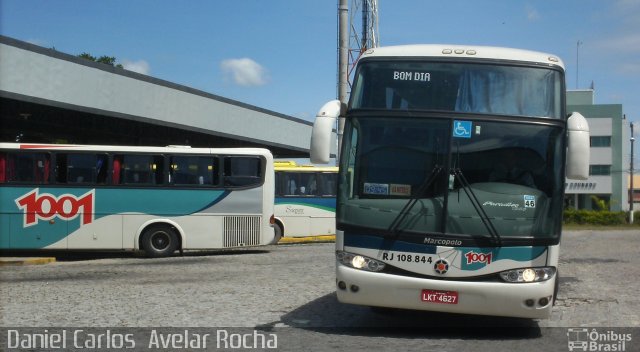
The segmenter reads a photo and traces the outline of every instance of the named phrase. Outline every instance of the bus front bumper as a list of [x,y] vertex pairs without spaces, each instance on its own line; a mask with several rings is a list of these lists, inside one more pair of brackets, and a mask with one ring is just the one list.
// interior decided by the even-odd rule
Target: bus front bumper
[[[548,318],[551,312],[553,301],[555,278],[543,282],[531,283],[515,283],[471,281],[436,280],[370,272],[351,268],[337,263],[337,297],[340,302],[360,305],[443,312],[469,314],[528,318],[541,319]],[[423,290],[436,291],[456,292],[458,297],[456,304],[429,302],[423,300]]]

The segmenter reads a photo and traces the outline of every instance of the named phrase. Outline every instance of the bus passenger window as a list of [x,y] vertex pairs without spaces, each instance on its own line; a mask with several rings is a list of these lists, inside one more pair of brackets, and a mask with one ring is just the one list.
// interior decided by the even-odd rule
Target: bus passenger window
[[296,194],[298,189],[298,183],[297,178],[298,180],[298,175],[296,174],[285,174],[286,182],[285,191],[284,195],[291,196]]
[[213,157],[176,155],[171,157],[170,168],[170,183],[177,185],[193,185],[210,186],[218,184],[218,159]]
[[[163,167],[157,162],[163,157],[150,155],[124,155],[121,174],[122,183],[126,184],[143,185],[149,185],[156,184],[160,181],[162,181],[162,177]],[[159,172],[161,176],[157,176]]]
[[162,156],[157,155],[153,157],[153,164],[151,165],[151,169],[153,174],[152,176],[152,180],[155,185],[163,185],[164,183],[164,176],[165,172],[164,165],[164,157]]
[[44,184],[49,182],[50,157],[49,154],[43,153],[8,153],[6,157],[4,177],[5,182],[14,182]]
[[320,173],[319,176],[321,187],[322,196],[330,196],[335,197],[337,193],[337,173]]
[[313,196],[318,194],[318,187],[315,173],[298,173],[294,176],[296,176],[298,186],[295,190],[295,195],[304,196]]
[[107,155],[98,154],[67,154],[67,175],[66,179],[68,184],[86,184],[105,183],[107,174]]
[[254,157],[229,156],[224,158],[224,186],[233,187],[239,187],[256,186],[262,183],[262,166],[261,159]]
[[121,182],[122,160],[123,156],[119,155],[115,156],[114,156],[113,160],[112,179],[112,184],[121,184]]
[[107,180],[108,172],[108,156],[106,155],[97,155],[96,166],[96,182],[99,184],[106,184]]
[[0,153],[0,183],[2,183],[6,182],[6,154],[4,153]]

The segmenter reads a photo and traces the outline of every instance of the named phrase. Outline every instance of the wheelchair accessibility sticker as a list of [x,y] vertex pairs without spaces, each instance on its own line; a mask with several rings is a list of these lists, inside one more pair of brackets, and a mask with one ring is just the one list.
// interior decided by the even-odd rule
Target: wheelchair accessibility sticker
[[453,137],[458,138],[471,138],[472,130],[472,121],[464,121],[454,120],[453,133]]

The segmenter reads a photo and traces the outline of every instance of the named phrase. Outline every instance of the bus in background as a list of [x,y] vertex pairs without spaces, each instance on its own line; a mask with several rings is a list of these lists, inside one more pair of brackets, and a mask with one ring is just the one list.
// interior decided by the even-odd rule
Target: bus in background
[[267,245],[275,241],[272,224],[274,199],[273,156],[267,149],[245,148],[221,149],[178,147],[150,147],[63,145],[0,143],[0,250],[140,250],[152,257],[169,256],[177,250],[214,249]]
[[299,165],[293,161],[275,161],[275,226],[276,238],[285,237],[298,237],[328,235],[335,235],[335,219],[337,176],[338,167],[322,167],[311,165]]
[[559,246],[561,238],[565,178],[587,179],[589,163],[589,129],[585,118],[578,113],[567,115],[565,101],[565,74],[562,61],[553,55],[507,48],[440,45],[418,45],[369,49],[358,61],[348,107],[337,101],[326,103],[317,115],[311,139],[311,162],[326,163],[329,158],[331,131],[338,116],[346,118],[340,155],[336,221],[337,298],[342,302],[361,305],[472,314],[534,318],[548,318],[557,295]]

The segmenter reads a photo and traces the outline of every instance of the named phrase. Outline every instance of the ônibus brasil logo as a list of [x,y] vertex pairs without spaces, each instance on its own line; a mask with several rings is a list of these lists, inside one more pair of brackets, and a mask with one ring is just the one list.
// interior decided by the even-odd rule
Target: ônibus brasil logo
[[48,193],[39,194],[39,189],[36,189],[15,200],[19,209],[23,210],[24,214],[23,226],[26,227],[32,226],[37,224],[39,220],[51,220],[56,217],[66,220],[70,220],[75,219],[81,213],[80,223],[83,225],[90,224],[94,218],[94,198],[95,190],[92,190],[80,196],[76,196],[71,194],[63,194],[57,197]]

